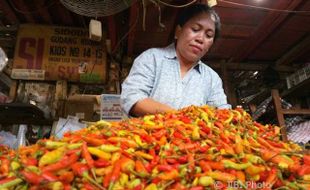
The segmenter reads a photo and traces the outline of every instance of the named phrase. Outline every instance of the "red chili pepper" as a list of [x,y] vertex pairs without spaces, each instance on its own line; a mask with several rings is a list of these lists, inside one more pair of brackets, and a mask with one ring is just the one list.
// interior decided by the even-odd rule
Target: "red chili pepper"
[[50,171],[57,171],[68,167],[74,163],[79,159],[79,155],[78,157],[77,153],[75,153],[71,154],[68,158],[68,156],[64,156],[59,162],[52,164],[49,165],[44,167],[42,170],[43,172]]
[[30,158],[32,157],[28,158],[24,160],[22,160],[22,163],[27,166],[37,166],[38,164],[38,160],[35,158]]
[[88,169],[89,169],[87,165],[79,162],[77,162],[72,165],[72,169],[75,175],[82,176],[83,176],[84,172],[88,171]]
[[145,142],[150,143],[151,143],[155,141],[154,137],[151,136],[147,134],[140,134],[141,140],[142,138]]
[[215,126],[222,130],[223,128],[224,130],[224,127],[222,123],[217,121],[215,121],[214,124]]
[[91,155],[88,150],[87,145],[87,144],[84,140],[82,147],[82,155],[85,160],[86,160],[87,164],[90,168],[93,168],[94,166],[94,161]]
[[196,187],[191,187],[190,190],[203,190],[205,188],[202,186],[194,186]]
[[8,177],[0,180],[0,185],[11,181],[17,178],[14,176],[11,177]]
[[203,172],[213,171],[212,170],[210,166],[206,161],[202,160],[200,162],[199,160],[199,165],[201,168]]
[[94,137],[87,136],[83,136],[83,140],[87,142],[89,144],[95,146],[99,146],[104,144],[107,142],[103,139],[98,139]]
[[69,184],[73,181],[74,177],[74,176],[73,172],[69,171],[64,171],[66,172],[61,173],[59,177],[59,180],[67,184]]
[[108,188],[109,186],[112,172],[112,170],[110,174],[109,172],[108,174],[104,176],[103,185],[103,187]]
[[170,165],[158,165],[157,168],[159,171],[172,171],[170,170],[174,169],[174,167]]
[[98,188],[96,188],[89,183],[88,182],[84,182],[83,185],[83,187],[87,190],[95,190]]
[[190,124],[192,122],[190,118],[186,116],[181,116],[180,119],[181,121],[187,124]]
[[95,161],[94,162],[94,166],[97,167],[105,167],[110,165],[111,163],[108,161],[103,159],[99,159]]
[[303,166],[298,172],[299,177],[300,176],[304,176],[305,175],[310,174],[310,166],[308,165]]
[[179,132],[176,131],[173,133],[173,137],[180,139],[184,139],[184,135],[183,135]]
[[177,159],[173,158],[167,158],[166,161],[170,164],[174,164],[178,162]]
[[58,177],[57,177],[53,174],[51,172],[45,171],[46,172],[42,172],[41,176],[45,179],[50,182],[57,181],[59,180]]
[[157,131],[152,133],[152,136],[159,140],[161,137],[166,135],[167,134],[167,130],[165,129],[161,129]]
[[110,179],[109,190],[112,190],[116,181],[117,181],[120,175],[121,169],[121,164],[114,164],[114,165],[111,175]]
[[182,155],[184,156],[180,156],[178,159],[178,161],[180,164],[184,164],[187,163],[188,157],[187,155]]
[[230,142],[230,140],[226,137],[224,133],[221,132],[220,135],[221,140],[226,143],[229,144]]
[[37,185],[43,182],[44,178],[41,176],[33,172],[28,171],[30,172],[24,170],[24,171],[19,172],[23,175],[23,176],[27,182],[32,184]]
[[305,155],[304,154],[303,159],[304,164],[309,165],[310,165],[310,155]]

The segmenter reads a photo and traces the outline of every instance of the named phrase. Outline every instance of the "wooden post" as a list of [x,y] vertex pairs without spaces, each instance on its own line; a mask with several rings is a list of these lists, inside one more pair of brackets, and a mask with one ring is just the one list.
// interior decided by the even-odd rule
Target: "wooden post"
[[283,141],[287,141],[287,136],[285,122],[283,114],[283,110],[281,105],[280,98],[278,90],[274,89],[272,89],[271,92],[273,100],[276,113],[279,126],[280,128],[281,126],[281,131],[282,139]]
[[223,83],[223,87],[229,103],[233,106],[231,107],[236,107],[237,105],[237,100],[233,85],[229,80],[229,75],[228,70],[226,64],[228,63],[221,63],[221,70]]

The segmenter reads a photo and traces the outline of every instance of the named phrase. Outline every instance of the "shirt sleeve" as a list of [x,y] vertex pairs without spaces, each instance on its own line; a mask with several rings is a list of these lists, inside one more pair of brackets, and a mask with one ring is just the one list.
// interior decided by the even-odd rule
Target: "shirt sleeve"
[[150,94],[153,88],[154,81],[155,77],[155,60],[151,50],[147,50],[135,59],[132,67],[129,74],[125,80],[122,85],[121,100],[121,105],[123,110],[129,115],[129,112],[134,104],[140,100],[147,98]]
[[208,96],[207,104],[218,108],[221,109],[231,109],[231,105],[227,103],[227,98],[224,92],[222,81],[220,77],[217,74],[213,76],[213,83],[211,89],[211,93],[209,97]]

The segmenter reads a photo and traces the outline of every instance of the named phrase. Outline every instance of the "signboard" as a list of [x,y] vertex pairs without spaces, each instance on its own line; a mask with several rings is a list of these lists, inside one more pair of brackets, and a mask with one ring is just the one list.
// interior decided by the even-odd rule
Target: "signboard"
[[[102,42],[91,41],[88,37],[88,30],[79,28],[61,27],[29,24],[25,24],[20,26],[18,33],[13,63],[12,79],[18,79],[39,80],[61,80],[76,81],[88,83],[104,83],[106,80],[106,54],[104,46]],[[41,73],[42,79],[33,73]]]
[[125,113],[123,111],[120,104],[120,95],[112,94],[102,94],[101,97],[101,115],[100,119],[103,120],[121,120],[126,118],[127,117]]

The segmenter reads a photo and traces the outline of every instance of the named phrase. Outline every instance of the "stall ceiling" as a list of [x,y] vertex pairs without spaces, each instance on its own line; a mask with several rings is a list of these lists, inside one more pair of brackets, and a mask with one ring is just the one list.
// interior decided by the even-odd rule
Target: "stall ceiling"
[[[282,72],[292,72],[306,63],[310,62],[310,0],[217,0],[216,10],[220,16],[222,24],[222,34],[204,60],[209,63],[212,67],[217,68],[224,64],[228,69],[239,72],[243,70],[259,71],[271,67]],[[171,7],[166,5],[183,5],[194,0],[138,0],[130,6],[130,7],[119,13],[109,16],[99,17],[107,34],[107,38],[111,39],[113,53],[117,53],[121,49],[124,54],[129,56],[134,57],[148,48],[158,46],[166,46],[172,41],[174,34],[175,21],[180,8]],[[16,38],[16,33],[19,24],[28,23],[80,27],[88,28],[90,17],[79,15],[69,10],[58,0],[0,0],[0,45],[6,49],[10,57],[12,57]],[[234,76],[241,75],[235,72]],[[161,5],[159,9],[156,4]],[[206,3],[206,0],[200,2]],[[160,26],[162,23],[165,27]]]

